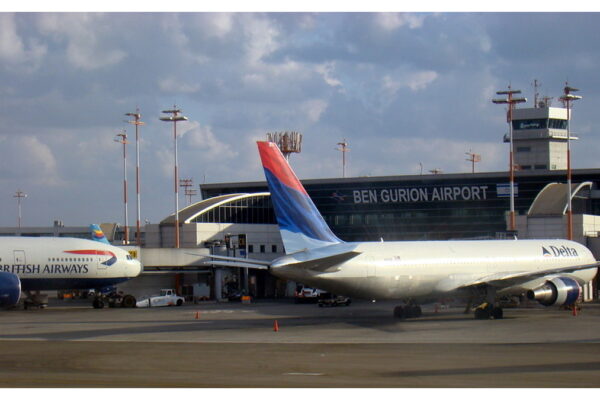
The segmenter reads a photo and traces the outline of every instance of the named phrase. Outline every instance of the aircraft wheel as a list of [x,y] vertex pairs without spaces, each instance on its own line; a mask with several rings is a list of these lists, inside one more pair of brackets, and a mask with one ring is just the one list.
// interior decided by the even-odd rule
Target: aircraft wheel
[[97,309],[101,309],[104,308],[104,303],[102,299],[96,298],[93,302],[93,308]]
[[405,316],[405,312],[403,307],[401,306],[396,306],[394,309],[394,310],[393,314],[395,318],[404,318]]
[[122,300],[121,305],[122,307],[127,308],[134,308],[136,304],[136,300],[134,296],[130,295],[125,295]]
[[415,316],[415,318],[419,318],[422,314],[423,316],[423,310],[421,310],[421,306],[413,306],[413,313]]
[[486,308],[476,308],[474,314],[474,318],[480,320],[489,319],[490,317],[490,311]]
[[503,317],[503,309],[500,307],[494,307],[492,310],[491,314],[492,318],[497,319],[502,319]]

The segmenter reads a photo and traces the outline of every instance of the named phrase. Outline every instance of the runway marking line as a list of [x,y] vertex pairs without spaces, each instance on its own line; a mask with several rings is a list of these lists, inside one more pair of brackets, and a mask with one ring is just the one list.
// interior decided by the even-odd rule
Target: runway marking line
[[321,373],[302,372],[291,372],[287,373],[282,374],[284,375],[301,376],[322,376],[325,374]]

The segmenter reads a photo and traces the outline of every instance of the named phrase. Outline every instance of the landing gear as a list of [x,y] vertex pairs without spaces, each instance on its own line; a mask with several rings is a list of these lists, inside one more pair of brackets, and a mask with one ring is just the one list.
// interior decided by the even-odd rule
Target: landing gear
[[101,297],[97,297],[93,299],[93,304],[92,304],[94,309],[100,309],[104,308],[104,302]]
[[33,307],[42,308],[46,308],[48,305],[48,294],[41,294],[40,291],[25,291],[26,296],[23,301],[24,309],[26,310]]
[[500,307],[496,307],[489,303],[483,303],[475,309],[474,314],[474,318],[480,320],[486,320],[491,318],[496,319],[503,319],[503,309]]
[[495,306],[496,292],[495,288],[490,286],[481,286],[474,289],[469,298],[465,313],[467,313],[474,301],[479,301],[474,304],[480,304],[474,310],[474,318],[480,320],[487,320],[491,318],[496,319],[503,319],[503,310],[500,306]]
[[102,309],[106,305],[111,308],[119,307],[126,308],[132,308],[136,307],[137,302],[134,296],[130,295],[129,294],[125,295],[121,292],[113,292],[108,295],[101,294],[101,292],[97,290],[98,295],[94,299],[92,304],[94,309]]
[[422,314],[421,306],[412,304],[408,304],[404,306],[398,306],[394,308],[394,318],[419,318]]

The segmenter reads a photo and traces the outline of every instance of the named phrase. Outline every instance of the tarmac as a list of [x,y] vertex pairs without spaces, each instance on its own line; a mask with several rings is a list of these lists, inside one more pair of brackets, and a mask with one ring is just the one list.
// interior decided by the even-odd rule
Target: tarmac
[[94,310],[85,300],[61,301],[53,300],[48,308],[31,310],[15,309],[0,312],[0,388],[156,388],[445,388],[600,388],[600,304],[587,303],[576,317],[570,311],[540,307],[506,309],[502,320],[475,320],[459,307],[438,309],[425,305],[422,318],[401,320],[392,317],[392,302],[355,302],[350,306],[320,308],[313,304],[294,304],[288,300],[261,301],[251,304],[229,303],[186,304],[181,307]]

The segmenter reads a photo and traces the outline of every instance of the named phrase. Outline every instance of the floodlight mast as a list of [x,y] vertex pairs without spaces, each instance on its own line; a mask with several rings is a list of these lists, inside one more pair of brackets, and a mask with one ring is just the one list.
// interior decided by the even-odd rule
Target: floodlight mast
[[341,152],[342,152],[342,177],[345,178],[346,176],[346,152],[350,151],[349,145],[345,138],[341,141],[343,142],[338,142],[337,144],[339,147],[335,149]]
[[127,173],[126,150],[126,146],[129,142],[127,140],[127,136],[124,129],[121,133],[116,135],[114,141],[118,143],[123,144],[123,157],[124,179],[124,187],[123,191],[124,195],[124,244],[129,244],[128,227],[128,218],[127,195]]
[[179,184],[178,171],[178,163],[177,140],[177,131],[176,127],[178,121],[187,121],[188,118],[178,114],[182,111],[174,106],[173,109],[167,110],[163,110],[162,113],[168,114],[172,114],[171,116],[161,117],[159,119],[166,122],[173,122],[174,144],[174,175],[175,209],[175,248],[180,248],[179,227],[179,209],[178,188]]
[[564,103],[567,109],[567,239],[572,240],[573,236],[572,202],[572,179],[571,162],[570,141],[571,143],[570,134],[570,116],[571,102],[581,99],[583,96],[572,95],[571,92],[579,91],[579,89],[570,87],[566,81],[564,89],[564,95],[560,98]]
[[514,166],[513,143],[513,127],[512,125],[513,111],[515,104],[526,102],[527,98],[514,98],[513,94],[520,94],[521,90],[512,90],[510,84],[508,87],[508,91],[499,91],[495,94],[502,95],[506,95],[507,99],[492,99],[493,104],[508,104],[507,120],[509,125],[510,150],[509,157],[509,169],[510,203],[510,231],[516,231],[514,188],[514,172],[515,166]]
[[136,244],[141,247],[141,231],[140,226],[141,222],[141,205],[140,182],[140,165],[139,142],[139,132],[138,127],[146,124],[140,121],[141,115],[139,112],[139,108],[136,108],[136,113],[127,113],[124,115],[132,117],[135,119],[132,121],[128,121],[128,123],[135,125],[136,139],[136,185],[137,207],[136,235]]
[[470,151],[465,153],[467,156],[470,156],[465,160],[471,162],[472,168],[472,173],[475,173],[475,163],[482,161],[481,160],[481,155],[479,154],[473,153],[472,150],[468,150]]
[[17,198],[18,208],[18,223],[19,235],[21,235],[21,224],[22,220],[21,203],[21,199],[27,198],[28,195],[22,191],[18,189],[14,196],[12,197]]

